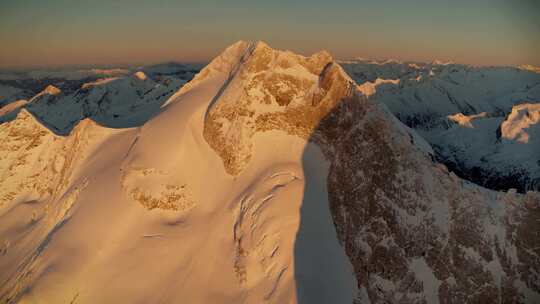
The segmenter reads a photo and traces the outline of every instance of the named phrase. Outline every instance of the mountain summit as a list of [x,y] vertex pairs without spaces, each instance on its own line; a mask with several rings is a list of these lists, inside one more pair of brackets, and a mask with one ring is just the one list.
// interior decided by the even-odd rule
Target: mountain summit
[[[229,54],[239,47],[244,48],[232,63],[228,79],[206,113],[204,132],[205,138],[210,145],[223,159],[225,168],[228,173],[236,175],[246,166],[252,155],[252,138],[256,133],[277,130],[306,139],[312,134],[317,125],[336,105],[339,101],[351,95],[354,90],[354,83],[332,59],[328,52],[321,52],[309,57],[305,57],[286,52],[274,50],[262,42],[252,44],[237,44],[223,53],[225,57],[232,58]],[[222,65],[221,56],[209,65],[210,70]],[[204,74],[206,68],[200,73]]]

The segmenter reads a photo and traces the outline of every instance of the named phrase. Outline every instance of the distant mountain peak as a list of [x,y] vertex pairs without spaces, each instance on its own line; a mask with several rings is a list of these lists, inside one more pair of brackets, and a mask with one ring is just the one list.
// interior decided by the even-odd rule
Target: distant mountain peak
[[501,125],[501,137],[510,140],[514,140],[517,142],[525,144],[529,143],[530,138],[529,134],[531,127],[540,123],[540,103],[523,103],[512,107],[512,111]]
[[540,73],[540,67],[528,64],[524,64],[526,65],[522,65],[518,66],[518,68],[524,70],[533,72],[538,73]]
[[86,90],[90,89],[94,87],[105,85],[114,81],[116,81],[123,78],[119,77],[108,77],[106,78],[102,78],[95,81],[85,83],[81,85],[81,89]]
[[28,102],[28,103],[32,103],[43,98],[50,99],[54,99],[63,92],[58,88],[52,85],[49,85],[39,93],[32,97]]
[[62,91],[58,88],[52,85],[48,85],[42,92],[47,94],[56,96],[57,95],[61,93]]
[[142,71],[138,71],[133,74],[133,76],[137,79],[143,81],[147,80],[148,79],[147,75],[143,72]]
[[445,60],[434,59],[436,60],[432,61],[432,65],[449,65],[454,63],[454,62],[450,60],[444,61]]

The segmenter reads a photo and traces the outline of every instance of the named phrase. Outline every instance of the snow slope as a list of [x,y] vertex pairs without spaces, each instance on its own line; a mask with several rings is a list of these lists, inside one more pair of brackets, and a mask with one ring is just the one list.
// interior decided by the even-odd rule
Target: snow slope
[[540,263],[538,222],[539,194],[496,193],[461,180],[434,161],[431,149],[415,132],[400,123],[384,106],[366,99],[355,83],[326,51],[307,57],[272,49],[264,43],[238,42],[225,50],[186,85],[168,99],[159,112],[140,127],[116,129],[101,126],[88,119],[81,120],[67,135],[56,135],[24,108],[13,120],[0,125],[0,137],[3,142],[0,164],[0,240],[2,244],[0,263],[0,300],[9,303],[177,303],[252,303],[455,302],[494,301],[534,303],[539,297],[538,275]]

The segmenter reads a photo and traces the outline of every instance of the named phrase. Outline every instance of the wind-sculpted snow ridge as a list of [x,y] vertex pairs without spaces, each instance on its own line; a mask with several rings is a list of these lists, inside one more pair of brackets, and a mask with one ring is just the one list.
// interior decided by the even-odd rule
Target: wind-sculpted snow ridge
[[[524,194],[527,190],[538,190],[540,177],[540,156],[535,145],[519,145],[499,140],[498,133],[506,116],[511,114],[513,107],[523,103],[538,104],[540,100],[540,74],[531,67],[477,67],[457,64],[417,63],[401,63],[397,62],[381,63],[360,60],[341,62],[342,66],[359,84],[365,96],[383,103],[405,124],[420,133],[434,148],[437,158],[458,175],[486,187],[498,190],[507,190],[514,187]],[[469,119],[475,119],[474,128],[455,120],[462,118],[462,122]]]
[[176,303],[180,299],[187,303],[452,303],[475,302],[536,303],[539,297],[540,245],[540,198],[538,193],[493,192],[462,180],[434,161],[433,151],[415,132],[399,122],[383,105],[368,99],[326,51],[307,57],[272,49],[264,43],[238,42],[228,48],[166,102],[154,116],[138,128],[109,129],[83,119],[67,136],[55,135],[23,108],[15,120],[0,125],[0,139],[8,143],[0,161],[4,202],[0,207],[0,303],[52,303]]

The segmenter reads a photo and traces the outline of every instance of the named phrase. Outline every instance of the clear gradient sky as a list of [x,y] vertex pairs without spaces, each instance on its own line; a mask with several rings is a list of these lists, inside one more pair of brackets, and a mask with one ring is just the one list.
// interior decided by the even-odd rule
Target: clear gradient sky
[[65,0],[0,0],[0,68],[63,65],[153,63],[167,61],[208,61],[228,45],[238,40],[263,40],[275,48],[290,50],[307,55],[324,48],[340,59],[360,57],[381,59],[392,58],[403,60],[430,61],[436,59],[483,65],[513,65],[529,63],[540,66],[540,0],[358,0],[274,0],[270,1],[226,0],[159,0],[149,1],[127,0],[93,1]]

